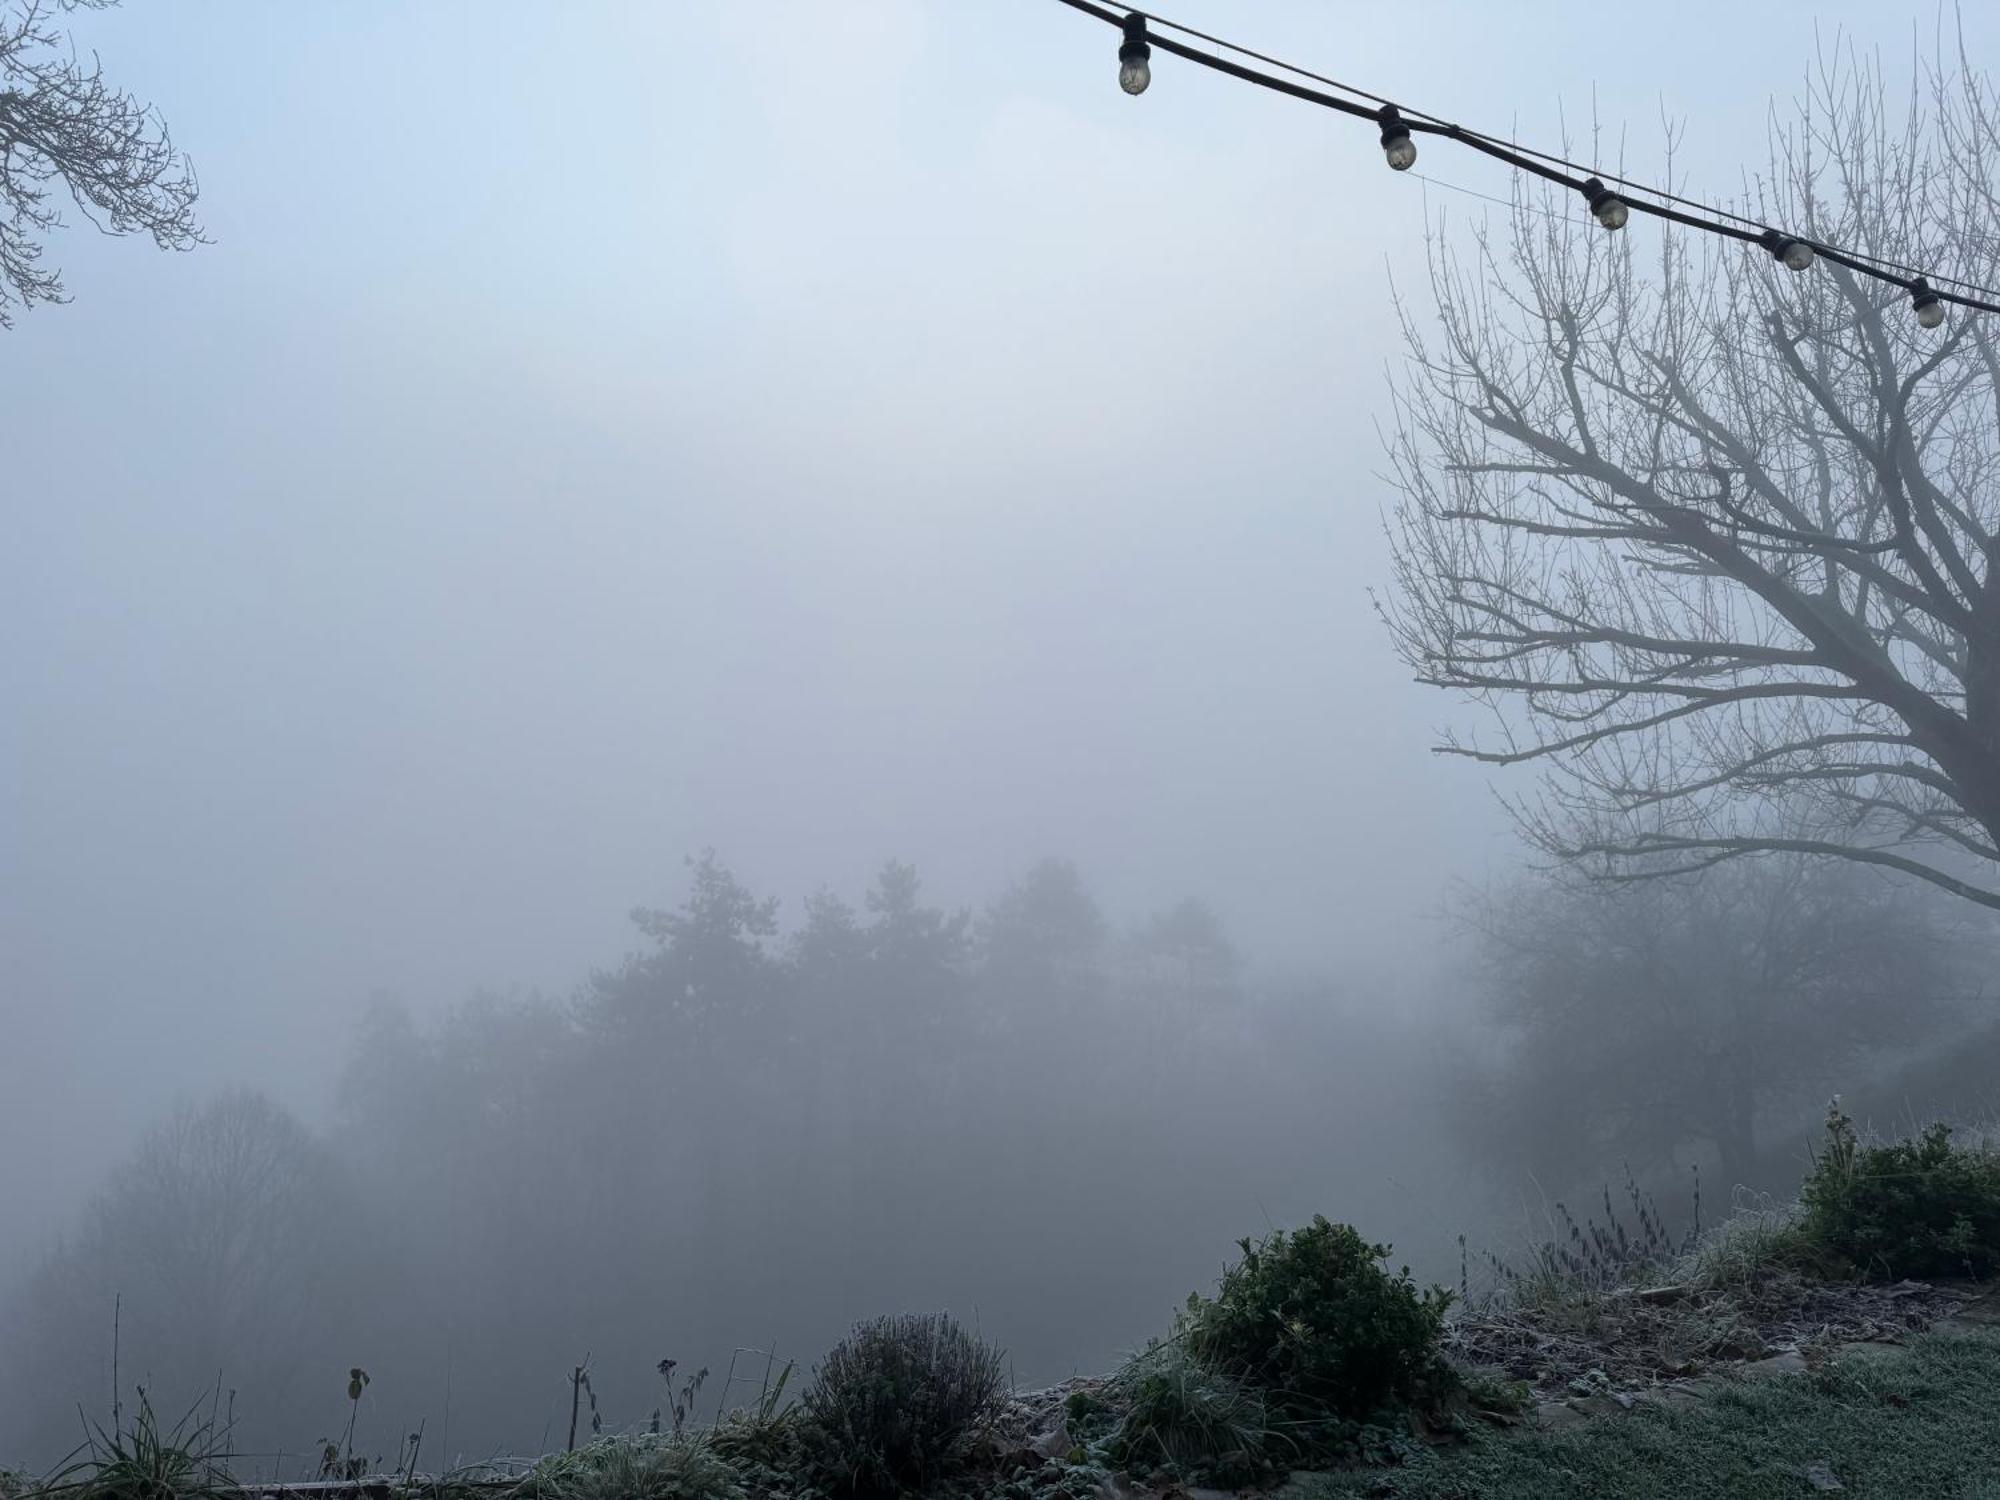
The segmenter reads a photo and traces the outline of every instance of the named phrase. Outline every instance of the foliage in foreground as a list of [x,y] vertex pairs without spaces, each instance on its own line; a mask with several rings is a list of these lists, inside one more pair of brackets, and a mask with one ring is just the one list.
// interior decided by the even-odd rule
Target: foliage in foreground
[[1263,1393],[1203,1361],[1179,1341],[1155,1346],[1132,1361],[1113,1381],[1114,1395],[1125,1408],[1101,1447],[1108,1462],[1140,1475],[1162,1470],[1228,1484],[1248,1484],[1270,1472],[1273,1460],[1289,1453]]
[[1983,1146],[1954,1146],[1948,1126],[1936,1123],[1916,1137],[1880,1144],[1863,1143],[1837,1103],[1829,1110],[1826,1145],[1801,1188],[1803,1234],[1816,1249],[1865,1275],[1888,1278],[1987,1277],[2000,1268],[2000,1153]]
[[820,1473],[836,1493],[860,1497],[895,1494],[939,1478],[962,1456],[972,1435],[997,1410],[1003,1377],[1003,1354],[944,1314],[890,1316],[861,1325],[825,1357],[802,1399],[808,1444]]
[[1413,1428],[1453,1421],[1462,1396],[1459,1380],[1440,1356],[1439,1339],[1451,1294],[1439,1288],[1419,1290],[1406,1270],[1392,1274],[1381,1264],[1389,1249],[1365,1241],[1354,1228],[1317,1217],[1305,1228],[1239,1242],[1243,1258],[1225,1270],[1213,1299],[1191,1294],[1168,1339],[1154,1343],[1100,1388],[1071,1395],[1065,1415],[1086,1459],[1140,1476],[1231,1487],[1271,1483],[1294,1467],[1401,1456]]
[[1634,1210],[1629,1223],[1606,1190],[1602,1223],[1593,1214],[1579,1222],[1561,1203],[1555,1205],[1555,1232],[1514,1260],[1486,1254],[1497,1279],[1497,1304],[1518,1311],[1588,1303],[1637,1287],[1667,1284],[1698,1290],[1744,1289],[1775,1275],[1890,1281],[1990,1277],[2000,1272],[2000,1151],[1984,1140],[1955,1145],[1951,1128],[1939,1122],[1910,1137],[1883,1142],[1865,1142],[1836,1101],[1828,1112],[1826,1140],[1792,1205],[1761,1196],[1737,1201],[1733,1213],[1703,1232],[1696,1197],[1696,1223],[1683,1238],[1668,1233],[1651,1201],[1628,1175],[1626,1189]]
[[1607,1183],[1602,1196],[1603,1220],[1589,1213],[1580,1222],[1564,1203],[1555,1203],[1549,1232],[1511,1259],[1488,1252],[1486,1258],[1497,1278],[1499,1294],[1510,1307],[1538,1307],[1563,1303],[1658,1277],[1695,1254],[1701,1242],[1698,1186],[1691,1226],[1680,1236],[1670,1231],[1655,1201],[1639,1185],[1628,1169],[1624,1186],[1630,1213],[1619,1210]]
[[734,1412],[721,1419],[705,1436],[710,1448],[732,1467],[754,1496],[763,1498],[806,1491],[808,1462],[803,1421],[797,1409],[778,1411],[778,1400],[768,1399],[752,1410]]
[[1816,1257],[1802,1227],[1798,1205],[1778,1202],[1767,1195],[1741,1195],[1732,1214],[1698,1236],[1692,1248],[1668,1270],[1670,1279],[1699,1289],[1722,1290],[1751,1287],[1775,1275],[1809,1269]]
[[1992,1500],[2000,1484],[2000,1341],[1977,1335],[1928,1334],[1903,1357],[1860,1365],[1835,1364],[1815,1375],[1736,1385],[1690,1410],[1643,1407],[1563,1432],[1479,1436],[1466,1446],[1424,1453],[1399,1470],[1316,1476],[1283,1490],[1281,1500],[1683,1500],[1798,1500],[1831,1479],[1853,1500]]
[[1432,1399],[1452,1383],[1437,1346],[1452,1294],[1441,1288],[1418,1289],[1406,1267],[1392,1275],[1382,1263],[1390,1247],[1368,1243],[1353,1227],[1318,1217],[1298,1231],[1276,1231],[1260,1242],[1242,1240],[1242,1260],[1225,1271],[1214,1299],[1191,1296],[1183,1319],[1189,1349],[1217,1369],[1269,1393],[1271,1399],[1294,1414],[1360,1419]]
[[516,1493],[524,1500],[749,1500],[749,1494],[734,1468],[704,1438],[653,1434],[606,1437],[579,1449],[544,1459],[525,1477]]
[[129,1426],[117,1418],[111,1427],[89,1422],[86,1442],[78,1460],[58,1473],[48,1487],[85,1500],[222,1500],[234,1490],[235,1480],[226,1466],[227,1430],[217,1425],[213,1411],[204,1416],[197,1405],[170,1428],[162,1426],[143,1386]]
[[[864,1500],[922,1492],[946,1500],[1082,1500],[1118,1469],[1147,1481],[1262,1487],[1302,1468],[1340,1471],[1292,1488],[1300,1496],[1460,1497],[1795,1494],[1811,1472],[1837,1476],[1851,1493],[2000,1495],[2000,1461],[1990,1490],[1954,1490],[1932,1476],[1965,1472],[1983,1443],[2000,1452],[2000,1417],[1983,1415],[1962,1441],[1941,1425],[1866,1438],[1878,1404],[1955,1411],[1969,1398],[1988,1408],[2000,1394],[2000,1345],[1933,1336],[1909,1359],[1767,1387],[1730,1389],[1697,1412],[1649,1411],[1566,1435],[1487,1436],[1442,1454],[1412,1439],[1445,1425],[1466,1433],[1469,1414],[1518,1410],[1525,1385],[1458,1375],[1439,1350],[1451,1293],[1386,1268],[1387,1248],[1318,1216],[1306,1227],[1245,1241],[1212,1297],[1190,1296],[1169,1337],[1067,1402],[1068,1451],[1040,1456],[1006,1444],[999,1415],[1003,1355],[944,1315],[883,1318],[862,1325],[826,1356],[798,1407],[782,1410],[789,1367],[756,1405],[692,1434],[677,1405],[673,1429],[613,1437],[539,1462],[512,1492],[516,1500]],[[1813,1289],[1815,1269],[1879,1278],[1991,1273],[2000,1267],[2000,1151],[1954,1144],[1942,1125],[1909,1140],[1864,1145],[1838,1107],[1797,1209],[1750,1208],[1699,1237],[1669,1235],[1651,1201],[1629,1179],[1630,1222],[1606,1192],[1603,1224],[1559,1212],[1563,1234],[1534,1249],[1518,1274],[1493,1257],[1505,1317],[1622,1308],[1631,1318],[1740,1323],[1787,1287]],[[83,1500],[224,1500],[226,1434],[194,1413],[165,1431],[142,1392],[130,1426],[92,1427],[87,1452],[53,1481]],[[1910,1288],[1864,1288],[1849,1282],[1818,1283],[1817,1295],[1906,1297]],[[0,1500],[46,1490],[0,1477]],[[1580,1340],[1602,1335],[1600,1316],[1566,1326]],[[1462,1322],[1451,1336],[1456,1358],[1468,1358]]]

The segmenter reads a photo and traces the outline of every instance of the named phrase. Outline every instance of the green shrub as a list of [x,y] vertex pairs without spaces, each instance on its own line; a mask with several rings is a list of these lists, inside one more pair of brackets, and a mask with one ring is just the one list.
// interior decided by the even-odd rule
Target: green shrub
[[1381,1264],[1390,1247],[1370,1244],[1354,1229],[1316,1216],[1310,1225],[1292,1232],[1276,1231],[1261,1242],[1241,1241],[1242,1261],[1225,1271],[1213,1301],[1191,1295],[1184,1321],[1191,1350],[1216,1368],[1267,1391],[1282,1405],[1305,1416],[1327,1413],[1353,1419],[1432,1398],[1449,1387],[1453,1379],[1438,1354],[1438,1338],[1453,1295],[1442,1288],[1418,1289],[1406,1268],[1392,1275]]
[[1075,1390],[1065,1399],[1064,1410],[1067,1423],[1074,1429],[1083,1429],[1100,1420],[1111,1408],[1102,1395],[1093,1390]]
[[1952,1146],[1950,1127],[1936,1123],[1917,1137],[1878,1145],[1863,1144],[1837,1103],[1829,1110],[1827,1143],[1801,1188],[1802,1232],[1810,1245],[1869,1276],[1891,1279],[1949,1276],[1987,1277],[2000,1267],[2000,1154],[1985,1148]]
[[1824,1257],[1816,1252],[1803,1227],[1801,1209],[1795,1204],[1780,1204],[1767,1195],[1739,1193],[1732,1213],[1701,1235],[1691,1250],[1664,1273],[1669,1281],[1710,1290],[1735,1291],[1745,1289],[1774,1274],[1810,1269]]
[[1002,1383],[1003,1355],[944,1314],[891,1316],[862,1325],[826,1356],[801,1402],[819,1472],[836,1493],[860,1497],[895,1494],[924,1485],[950,1469],[977,1428],[996,1412]]

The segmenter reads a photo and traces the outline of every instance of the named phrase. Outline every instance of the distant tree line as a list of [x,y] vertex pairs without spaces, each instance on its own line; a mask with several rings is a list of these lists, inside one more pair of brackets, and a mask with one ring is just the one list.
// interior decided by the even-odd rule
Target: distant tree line
[[348,1368],[371,1371],[361,1426],[389,1454],[424,1420],[431,1459],[563,1440],[571,1370],[588,1355],[602,1422],[638,1423],[666,1399],[659,1362],[712,1370],[705,1400],[723,1401],[731,1350],[750,1345],[809,1360],[859,1317],[949,1307],[1013,1349],[1020,1379],[1108,1363],[1217,1266],[1236,1234],[1325,1206],[1379,1223],[1443,1166],[1443,1128],[1384,1130],[1434,1070],[1423,1038],[1326,982],[1253,982],[1214,911],[1189,899],[1122,930],[1106,919],[1074,866],[1052,858],[1029,869],[978,913],[933,905],[910,865],[888,862],[857,903],[825,890],[804,900],[795,921],[705,853],[677,906],[633,912],[641,946],[561,999],[484,996],[425,1023],[397,1003],[373,1009],[344,1072],[336,1127],[316,1137],[260,1094],[236,1093],[184,1111],[153,1134],[0,1318],[0,1448],[46,1459],[75,1441],[78,1411],[108,1408],[113,1302],[122,1297],[122,1382],[151,1381],[164,1404],[203,1393],[235,1403],[241,1444],[300,1464],[343,1418]]
[[890,861],[856,904],[823,889],[786,914],[705,853],[676,906],[633,912],[641,946],[561,999],[483,996],[423,1022],[394,1002],[373,1008],[344,1071],[337,1123],[318,1136],[261,1094],[237,1091],[184,1110],[147,1136],[57,1251],[0,1308],[0,1455],[49,1461],[111,1403],[114,1306],[122,1390],[146,1382],[161,1407],[201,1399],[236,1412],[239,1447],[297,1475],[345,1420],[348,1370],[369,1370],[359,1432],[387,1457],[422,1427],[428,1465],[563,1442],[575,1368],[591,1371],[589,1420],[628,1427],[673,1401],[666,1381],[710,1368],[703,1404],[731,1402],[730,1363],[762,1377],[764,1349],[809,1362],[859,1318],[949,1308],[1012,1348],[1021,1380],[1107,1365],[1213,1274],[1236,1235],[1326,1211],[1365,1225],[1433,1276],[1455,1276],[1457,1233],[1484,1234],[1531,1178],[1553,1192],[1590,1191],[1624,1165],[1668,1187],[1699,1163],[1717,1192],[1798,1176],[1788,1152],[1835,1091],[1883,1086],[1963,1030],[1987,965],[1958,904],[1850,867],[1779,860],[1626,887],[1531,877],[1465,907],[1467,995],[1416,1016],[1353,976],[1287,983],[1255,978],[1209,906],[1190,899],[1121,930],[1066,861],[1036,864],[977,914],[930,904],[914,868]]

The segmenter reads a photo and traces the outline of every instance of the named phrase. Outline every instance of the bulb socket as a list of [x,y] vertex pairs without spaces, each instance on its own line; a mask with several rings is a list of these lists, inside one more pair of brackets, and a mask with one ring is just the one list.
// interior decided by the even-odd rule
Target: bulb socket
[[1123,39],[1119,51],[1119,59],[1122,64],[1149,62],[1150,51],[1145,15],[1133,11],[1122,18]]

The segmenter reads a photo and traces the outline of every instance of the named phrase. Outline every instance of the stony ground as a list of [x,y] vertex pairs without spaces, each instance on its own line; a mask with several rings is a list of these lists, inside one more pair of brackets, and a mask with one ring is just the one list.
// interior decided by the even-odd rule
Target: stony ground
[[1429,1451],[1398,1470],[1298,1476],[1273,1500],[1787,1500],[1831,1493],[1856,1500],[1996,1500],[2000,1495],[2000,1341],[1989,1324],[1952,1323],[1896,1343],[1868,1342],[1832,1350],[1779,1378],[1708,1377],[1714,1384],[1683,1401],[1644,1400],[1553,1429],[1530,1427]]
[[[1883,1286],[1831,1283],[1778,1274],[1727,1291],[1669,1286],[1627,1289],[1557,1307],[1462,1315],[1447,1335],[1448,1353],[1465,1370],[1527,1385],[1532,1400],[1518,1413],[1491,1413],[1494,1431],[1469,1443],[1443,1444],[1409,1468],[1293,1477],[1284,1500],[1342,1500],[1351,1496],[1406,1496],[1454,1500],[1655,1497],[1784,1496],[1837,1493],[2000,1499],[2000,1287],[1909,1282]],[[1012,1401],[1000,1437],[1025,1473],[1053,1470],[1072,1446],[1062,1418],[1067,1397],[1102,1382],[1076,1379]],[[1111,1474],[1093,1492],[1107,1500],[1222,1500],[1223,1491],[1146,1485]],[[1896,1472],[1974,1471],[1989,1452],[1991,1472],[1973,1487],[1899,1487]],[[1968,1400],[1991,1408],[1991,1433],[1958,1410]],[[1767,1428],[1789,1432],[1781,1453],[1757,1435]],[[1608,1467],[1626,1488],[1579,1478]],[[1866,1433],[1867,1455],[1849,1451]]]
[[2000,1324],[2000,1292],[1987,1286],[1914,1282],[1874,1286],[1773,1275],[1728,1291],[1677,1287],[1628,1289],[1568,1306],[1466,1316],[1453,1323],[1447,1343],[1451,1356],[1464,1367],[1527,1383],[1537,1400],[1534,1420],[1553,1426],[1630,1407],[1635,1401],[1697,1399],[1719,1379],[1802,1372],[1843,1351],[1862,1356],[1932,1328]]
[[[1524,1387],[1529,1398],[1515,1410],[1484,1411],[1484,1426],[1414,1444],[1402,1465],[1293,1476],[1276,1500],[1698,1500],[1844,1494],[1910,1500],[2000,1500],[2000,1285],[1912,1282],[1870,1286],[1767,1273],[1725,1289],[1670,1285],[1626,1288],[1540,1307],[1461,1314],[1449,1327],[1446,1352],[1467,1373]],[[997,1428],[979,1500],[1225,1500],[1230,1492],[1140,1481],[1083,1465],[1064,1413],[1072,1393],[1102,1390],[1103,1380],[1076,1379],[1011,1399]],[[387,1481],[377,1497],[367,1485],[334,1486],[312,1500],[387,1500]]]

